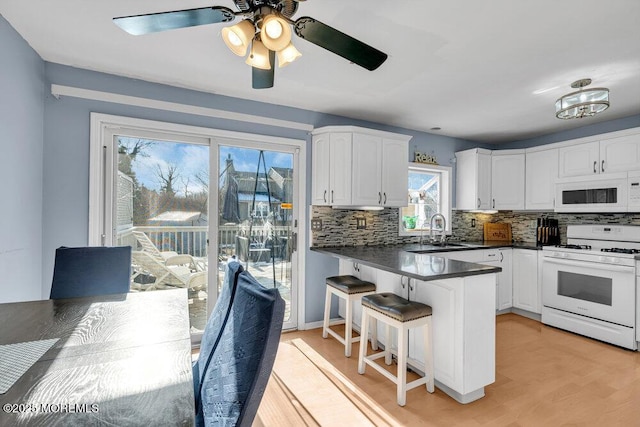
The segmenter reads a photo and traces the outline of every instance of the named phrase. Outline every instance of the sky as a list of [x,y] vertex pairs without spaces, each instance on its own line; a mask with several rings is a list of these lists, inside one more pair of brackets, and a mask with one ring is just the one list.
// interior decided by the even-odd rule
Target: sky
[[[138,155],[132,164],[132,168],[139,183],[150,189],[159,190],[162,184],[156,171],[158,164],[164,171],[170,165],[177,165],[178,177],[176,185],[176,190],[179,195],[184,195],[184,188],[186,183],[188,192],[196,193],[203,190],[204,186],[196,179],[196,175],[203,177],[209,177],[209,146],[185,143],[161,141],[155,141],[145,149],[143,155]],[[244,171],[255,172],[259,156],[259,150],[225,146],[221,146],[219,158],[220,172],[225,169],[227,156],[231,154],[236,171]],[[264,151],[267,170],[271,167],[293,168],[293,155],[286,153]],[[261,164],[260,173],[264,171]],[[121,138],[122,142],[129,138]]]

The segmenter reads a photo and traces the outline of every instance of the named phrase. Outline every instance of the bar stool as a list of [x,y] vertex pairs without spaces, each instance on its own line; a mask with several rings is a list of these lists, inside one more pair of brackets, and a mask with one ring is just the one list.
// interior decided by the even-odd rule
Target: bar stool
[[[353,338],[352,333],[352,320],[353,302],[359,300],[363,296],[375,293],[376,287],[373,283],[360,280],[359,278],[349,275],[335,276],[326,278],[326,290],[325,305],[323,325],[323,338],[327,338],[329,333],[340,342],[345,345],[345,356],[350,358],[352,343],[360,341],[360,337]],[[343,338],[330,328],[330,321],[331,295],[335,295],[340,298],[346,300],[345,325],[345,337]],[[377,326],[372,329],[372,347],[377,350]],[[365,337],[368,335],[360,334]],[[363,340],[366,344],[367,339]]]
[[[362,323],[361,334],[366,337],[369,316],[385,324],[387,340],[384,351],[367,356],[367,346],[366,341],[360,343],[358,366],[358,374],[364,374],[367,363],[397,385],[397,404],[404,407],[406,400],[406,391],[426,383],[427,392],[434,393],[433,341],[432,336],[432,308],[424,304],[410,301],[392,293],[379,293],[365,296],[361,299],[362,307]],[[408,330],[421,326],[425,327],[424,339],[425,343],[425,376],[407,384]],[[384,357],[387,365],[391,365],[391,346],[390,327],[396,328],[398,332],[397,356],[398,360],[397,376],[395,376],[373,360]]]

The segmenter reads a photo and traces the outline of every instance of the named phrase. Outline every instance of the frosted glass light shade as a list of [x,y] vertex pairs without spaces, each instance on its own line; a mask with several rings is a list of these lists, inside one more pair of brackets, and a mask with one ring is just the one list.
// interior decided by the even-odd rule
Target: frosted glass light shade
[[230,27],[226,27],[221,30],[221,34],[224,41],[228,48],[235,54],[239,56],[244,56],[250,43],[254,36],[255,30],[254,24],[248,20],[244,20],[239,23]]
[[249,65],[256,68],[267,70],[271,69],[271,66],[269,58],[269,49],[259,40],[254,40],[252,44],[251,51],[245,62]]
[[277,52],[288,46],[291,40],[291,29],[289,25],[286,21],[274,14],[269,14],[264,19],[262,25],[260,37],[265,46],[269,49]]
[[589,117],[606,110],[609,106],[609,90],[605,88],[593,88],[591,89],[586,89],[567,94],[560,98],[556,102],[556,117],[562,119],[567,119]]
[[302,56],[301,54],[295,47],[291,42],[285,48],[277,52],[278,64],[279,68],[285,67],[294,61],[299,57]]

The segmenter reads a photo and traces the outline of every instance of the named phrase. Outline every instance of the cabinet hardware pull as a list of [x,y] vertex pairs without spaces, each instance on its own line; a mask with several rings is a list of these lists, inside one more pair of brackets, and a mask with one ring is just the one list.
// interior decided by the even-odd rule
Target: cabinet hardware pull
[[386,205],[387,201],[386,191],[384,194],[383,192],[384,198],[384,203],[382,203]]
[[493,199],[493,203],[492,208],[495,209],[495,199]]
[[605,172],[604,166],[605,162],[605,160],[602,160],[601,165],[601,172]]
[[381,204],[382,196],[381,197],[381,192],[379,192],[379,197],[378,204]]
[[331,190],[331,203],[335,202],[334,201],[334,190]]
[[593,172],[593,173],[597,173],[597,168],[596,170],[597,165],[597,161],[594,161]]
[[324,190],[323,199],[326,204],[327,201],[327,190]]
[[504,255],[501,251],[500,253],[500,262],[502,262],[504,258]]
[[481,204],[481,200],[482,199],[478,198],[478,206],[476,207],[480,208]]

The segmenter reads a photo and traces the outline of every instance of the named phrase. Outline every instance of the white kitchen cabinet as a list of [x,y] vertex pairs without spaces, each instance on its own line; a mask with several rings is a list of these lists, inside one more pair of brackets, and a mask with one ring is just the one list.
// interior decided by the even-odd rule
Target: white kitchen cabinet
[[559,148],[559,177],[581,176],[631,171],[640,169],[640,134],[629,135],[594,141]]
[[478,148],[454,153],[456,157],[456,208],[460,210],[486,210],[491,209],[491,151],[483,149]]
[[634,134],[620,137],[602,140],[600,142],[600,173],[612,173],[636,170],[640,170],[640,134]]
[[408,146],[409,136],[350,126],[337,126],[316,129],[313,136],[312,183],[312,204],[345,207],[401,207],[407,205],[408,159]]
[[526,249],[513,249],[513,307],[535,313],[541,313],[541,289],[539,277],[539,255],[539,251]]
[[504,210],[523,210],[525,207],[525,154],[524,150],[501,150],[492,152],[491,161],[491,192],[492,202],[491,209]]
[[[423,281],[412,279],[410,299],[430,305],[433,309],[433,342],[435,379],[437,387],[442,389],[442,385],[451,389],[446,393],[462,403],[467,403],[485,395],[482,387],[495,381],[495,319],[487,315],[493,312],[495,297],[495,274],[480,275],[432,281]],[[422,337],[423,328],[414,328],[409,333],[409,363],[424,371],[424,341]]]
[[312,143],[313,169],[312,192],[312,204],[317,205],[350,204],[351,200],[352,160],[352,134],[345,132],[336,132],[334,133],[322,133],[313,136]]
[[525,210],[551,210],[555,208],[555,182],[558,177],[558,149],[550,149],[541,151],[526,151],[525,158]]

